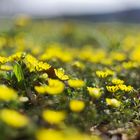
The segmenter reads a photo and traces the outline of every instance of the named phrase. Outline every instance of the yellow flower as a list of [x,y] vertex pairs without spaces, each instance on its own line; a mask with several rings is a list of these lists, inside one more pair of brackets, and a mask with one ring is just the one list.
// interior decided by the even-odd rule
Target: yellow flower
[[83,63],[79,61],[76,61],[72,63],[72,65],[80,69],[84,69],[85,67]]
[[42,130],[38,130],[38,133],[37,131],[36,136],[37,140],[65,140],[65,137],[64,139],[63,133],[60,132],[55,130],[49,129],[51,130],[45,129],[40,129]]
[[28,125],[29,121],[27,117],[14,110],[6,109],[4,109],[0,111],[0,119],[7,124],[13,127],[18,128],[24,127]]
[[69,105],[71,110],[75,112],[81,112],[85,107],[85,103],[83,101],[77,100],[71,100]]
[[73,58],[71,51],[70,49],[70,51],[65,48],[67,47],[62,47],[62,43],[60,46],[60,44],[52,43],[54,44],[50,44],[47,49],[46,49],[44,54],[40,56],[40,59],[43,60],[47,60],[58,59],[64,62],[71,62]]
[[113,60],[122,61],[126,59],[126,55],[124,53],[118,52],[112,52],[111,55],[111,57]]
[[48,84],[49,84],[46,88],[46,92],[49,94],[53,94],[51,95],[55,94],[59,94],[63,92],[64,88],[65,87],[63,82],[59,81],[60,80],[49,79]]
[[123,91],[128,92],[133,90],[133,87],[132,86],[120,85],[122,84],[118,85],[119,89]]
[[37,71],[41,71],[48,70],[51,66],[47,63],[45,63],[41,61],[39,61],[36,66],[35,68]]
[[84,81],[77,79],[71,79],[69,80],[68,81],[68,85],[73,88],[80,88],[84,86],[85,85]]
[[5,71],[9,71],[13,69],[13,67],[8,65],[0,65],[0,70]]
[[[140,47],[138,45],[131,53],[130,58],[131,56],[131,60],[138,62],[140,62],[140,54],[139,56],[140,52]],[[134,62],[129,62],[132,63]]]
[[89,93],[89,95],[90,95],[95,98],[98,99],[100,98],[102,94],[100,90],[100,88],[88,87],[87,88],[87,89]]
[[0,100],[5,101],[16,100],[17,99],[17,95],[16,91],[12,90],[14,89],[9,88],[4,85],[0,85]]
[[128,69],[135,68],[139,66],[137,62],[130,61],[128,62],[123,62],[122,65],[123,68]]
[[43,112],[43,116],[42,114],[44,120],[51,124],[58,124],[62,122],[65,118],[66,114],[62,111],[46,110],[44,110]]
[[51,95],[54,95],[59,94],[63,92],[64,88],[65,87],[63,82],[59,81],[60,80],[49,79],[48,81],[48,85],[44,86],[35,86],[35,89],[38,93],[43,94],[47,93]]
[[119,85],[111,86],[106,86],[107,90],[110,92],[115,92],[119,90],[123,91],[128,92],[133,90],[133,87],[131,86],[127,86],[123,84],[117,84]]
[[117,107],[115,108],[120,107],[121,103],[121,102],[114,98],[110,99],[111,98],[106,98],[106,101],[107,105],[114,107]]
[[36,134],[36,136],[37,140],[102,140],[98,137],[99,136],[93,135],[92,136],[81,133],[74,129],[73,128],[67,129],[64,131],[49,129],[47,129],[43,128],[43,129],[38,130]]
[[48,76],[48,74],[46,73],[44,73],[39,76],[41,79],[47,80]]
[[4,57],[0,56],[0,64],[3,64],[7,62],[8,61],[6,57]]
[[123,80],[117,79],[112,79],[112,83],[116,85],[123,84],[125,82]]
[[109,92],[113,92],[113,93],[119,90],[119,88],[116,84],[115,86],[106,86],[106,88]]
[[42,61],[38,61],[36,58],[29,54],[27,55],[26,56],[24,60],[24,62],[29,70],[30,70],[30,72],[38,71],[42,71],[47,70],[51,67],[48,63],[43,63]]
[[41,94],[45,94],[46,92],[46,87],[48,86],[35,86],[35,90],[39,93]]
[[100,78],[106,78],[106,77],[114,75],[114,72],[111,70],[106,70],[104,71],[96,71],[96,75]]
[[56,76],[61,80],[68,80],[69,79],[68,75],[65,75],[65,70],[62,68],[58,68],[60,69],[54,69]]
[[8,57],[8,61],[19,61],[20,59],[25,57],[26,53],[24,52],[18,52]]

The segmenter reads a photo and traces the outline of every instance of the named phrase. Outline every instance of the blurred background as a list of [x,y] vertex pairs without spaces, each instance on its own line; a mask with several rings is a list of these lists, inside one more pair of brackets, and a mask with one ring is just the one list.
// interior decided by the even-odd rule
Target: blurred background
[[112,21],[133,22],[140,22],[140,0],[23,0],[0,0],[0,18],[6,18],[13,17],[16,15],[21,14],[25,14],[30,15],[35,18],[51,18],[58,19],[56,18],[63,19],[75,19],[97,21]]

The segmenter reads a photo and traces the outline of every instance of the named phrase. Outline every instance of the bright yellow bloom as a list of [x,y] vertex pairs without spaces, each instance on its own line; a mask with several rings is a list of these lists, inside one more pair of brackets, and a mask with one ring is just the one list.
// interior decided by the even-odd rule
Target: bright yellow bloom
[[46,92],[49,94],[53,94],[51,95],[55,94],[59,94],[63,92],[64,88],[65,87],[63,82],[59,81],[60,80],[49,79],[48,82],[48,86],[46,88]]
[[116,84],[115,86],[106,86],[106,88],[109,92],[113,92],[113,93],[119,90],[119,88]]
[[44,120],[51,124],[58,124],[62,122],[65,118],[66,114],[62,111],[47,110],[44,110],[42,115]]
[[47,70],[51,67],[48,63],[43,63],[42,61],[38,61],[36,58],[31,55],[28,54],[28,56],[27,54],[24,60],[24,62],[29,70],[30,70],[30,72],[38,71],[42,71]]
[[106,98],[106,101],[107,105],[114,107],[117,107],[115,108],[120,107],[121,103],[121,102],[114,98],[110,99],[111,98]]
[[9,60],[5,57],[0,56],[0,64],[3,64],[7,62]]
[[60,132],[55,130],[49,129],[51,130],[44,129],[42,129],[38,131],[36,135],[37,140],[65,140],[63,134]]
[[104,71],[96,71],[96,75],[100,78],[106,78],[106,77],[114,75],[114,72],[111,70],[106,70]]
[[71,110],[75,112],[81,112],[85,107],[85,103],[83,101],[77,100],[71,100],[69,105]]
[[4,85],[0,85],[0,100],[5,101],[16,100],[17,99],[17,95],[16,91],[12,90],[14,89],[9,88]]
[[41,71],[48,70],[51,66],[47,63],[46,63],[39,61],[36,66],[35,68],[37,71]]
[[129,92],[133,90],[133,87],[132,86],[120,85],[122,84],[118,85],[119,89],[126,92]]
[[24,52],[18,52],[8,57],[8,61],[19,61],[20,59],[25,57],[26,53]]
[[48,81],[48,85],[44,86],[35,86],[35,89],[38,93],[43,94],[47,93],[51,95],[54,95],[59,94],[63,92],[65,86],[63,82],[59,81],[60,80],[49,79]]
[[123,84],[125,82],[123,80],[117,79],[112,79],[112,83],[116,85]]
[[132,86],[127,86],[123,84],[118,84],[120,85],[110,86],[106,86],[106,87],[109,92],[115,92],[119,90],[123,91],[128,92],[134,89],[133,88]]
[[0,65],[0,70],[5,71],[9,71],[13,69],[13,67],[8,65]]
[[27,117],[14,110],[6,109],[4,109],[0,111],[0,119],[8,125],[13,126],[11,127],[19,128],[24,127],[28,125],[29,121]]
[[100,98],[102,94],[100,90],[100,88],[88,87],[87,88],[87,89],[89,93],[89,95],[90,95],[95,98],[98,99]]
[[75,88],[80,88],[84,86],[85,84],[86,83],[82,80],[76,79],[71,79],[67,81],[69,82],[68,83],[70,87]]
[[33,57],[33,56],[28,54],[28,56],[27,54],[24,60],[25,63],[27,67],[30,71],[31,72],[35,71],[36,69],[36,67],[38,63],[37,59]]
[[65,70],[62,68],[58,68],[60,69],[54,69],[56,76],[61,80],[68,80],[69,79],[68,75],[65,74]]
[[37,140],[102,140],[97,136],[93,135],[91,136],[84,134],[79,133],[79,132],[74,129],[69,129],[65,131],[61,131],[50,129],[41,129],[37,131],[36,136]]
[[46,92],[46,87],[48,86],[35,86],[34,88],[37,92],[41,94],[45,94]]

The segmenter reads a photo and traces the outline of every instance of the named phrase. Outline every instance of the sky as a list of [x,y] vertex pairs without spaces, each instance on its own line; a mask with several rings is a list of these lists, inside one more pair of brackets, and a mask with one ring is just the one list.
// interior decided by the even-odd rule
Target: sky
[[140,0],[0,0],[0,15],[11,15],[23,13],[33,15],[53,16],[62,15],[81,14],[92,13],[96,13],[94,14],[101,13],[106,13],[110,12],[119,11],[127,9],[136,8],[140,8]]

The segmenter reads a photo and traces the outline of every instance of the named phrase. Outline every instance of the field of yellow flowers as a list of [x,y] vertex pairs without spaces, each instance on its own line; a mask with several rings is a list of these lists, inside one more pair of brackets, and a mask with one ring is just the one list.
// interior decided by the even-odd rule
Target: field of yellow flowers
[[140,124],[140,32],[138,25],[134,25],[102,24],[82,23],[67,21],[68,22],[58,21],[35,20],[31,21],[28,17],[22,17],[12,20],[3,22],[0,28],[0,140],[131,140],[136,140],[140,139],[140,132],[139,128]]

